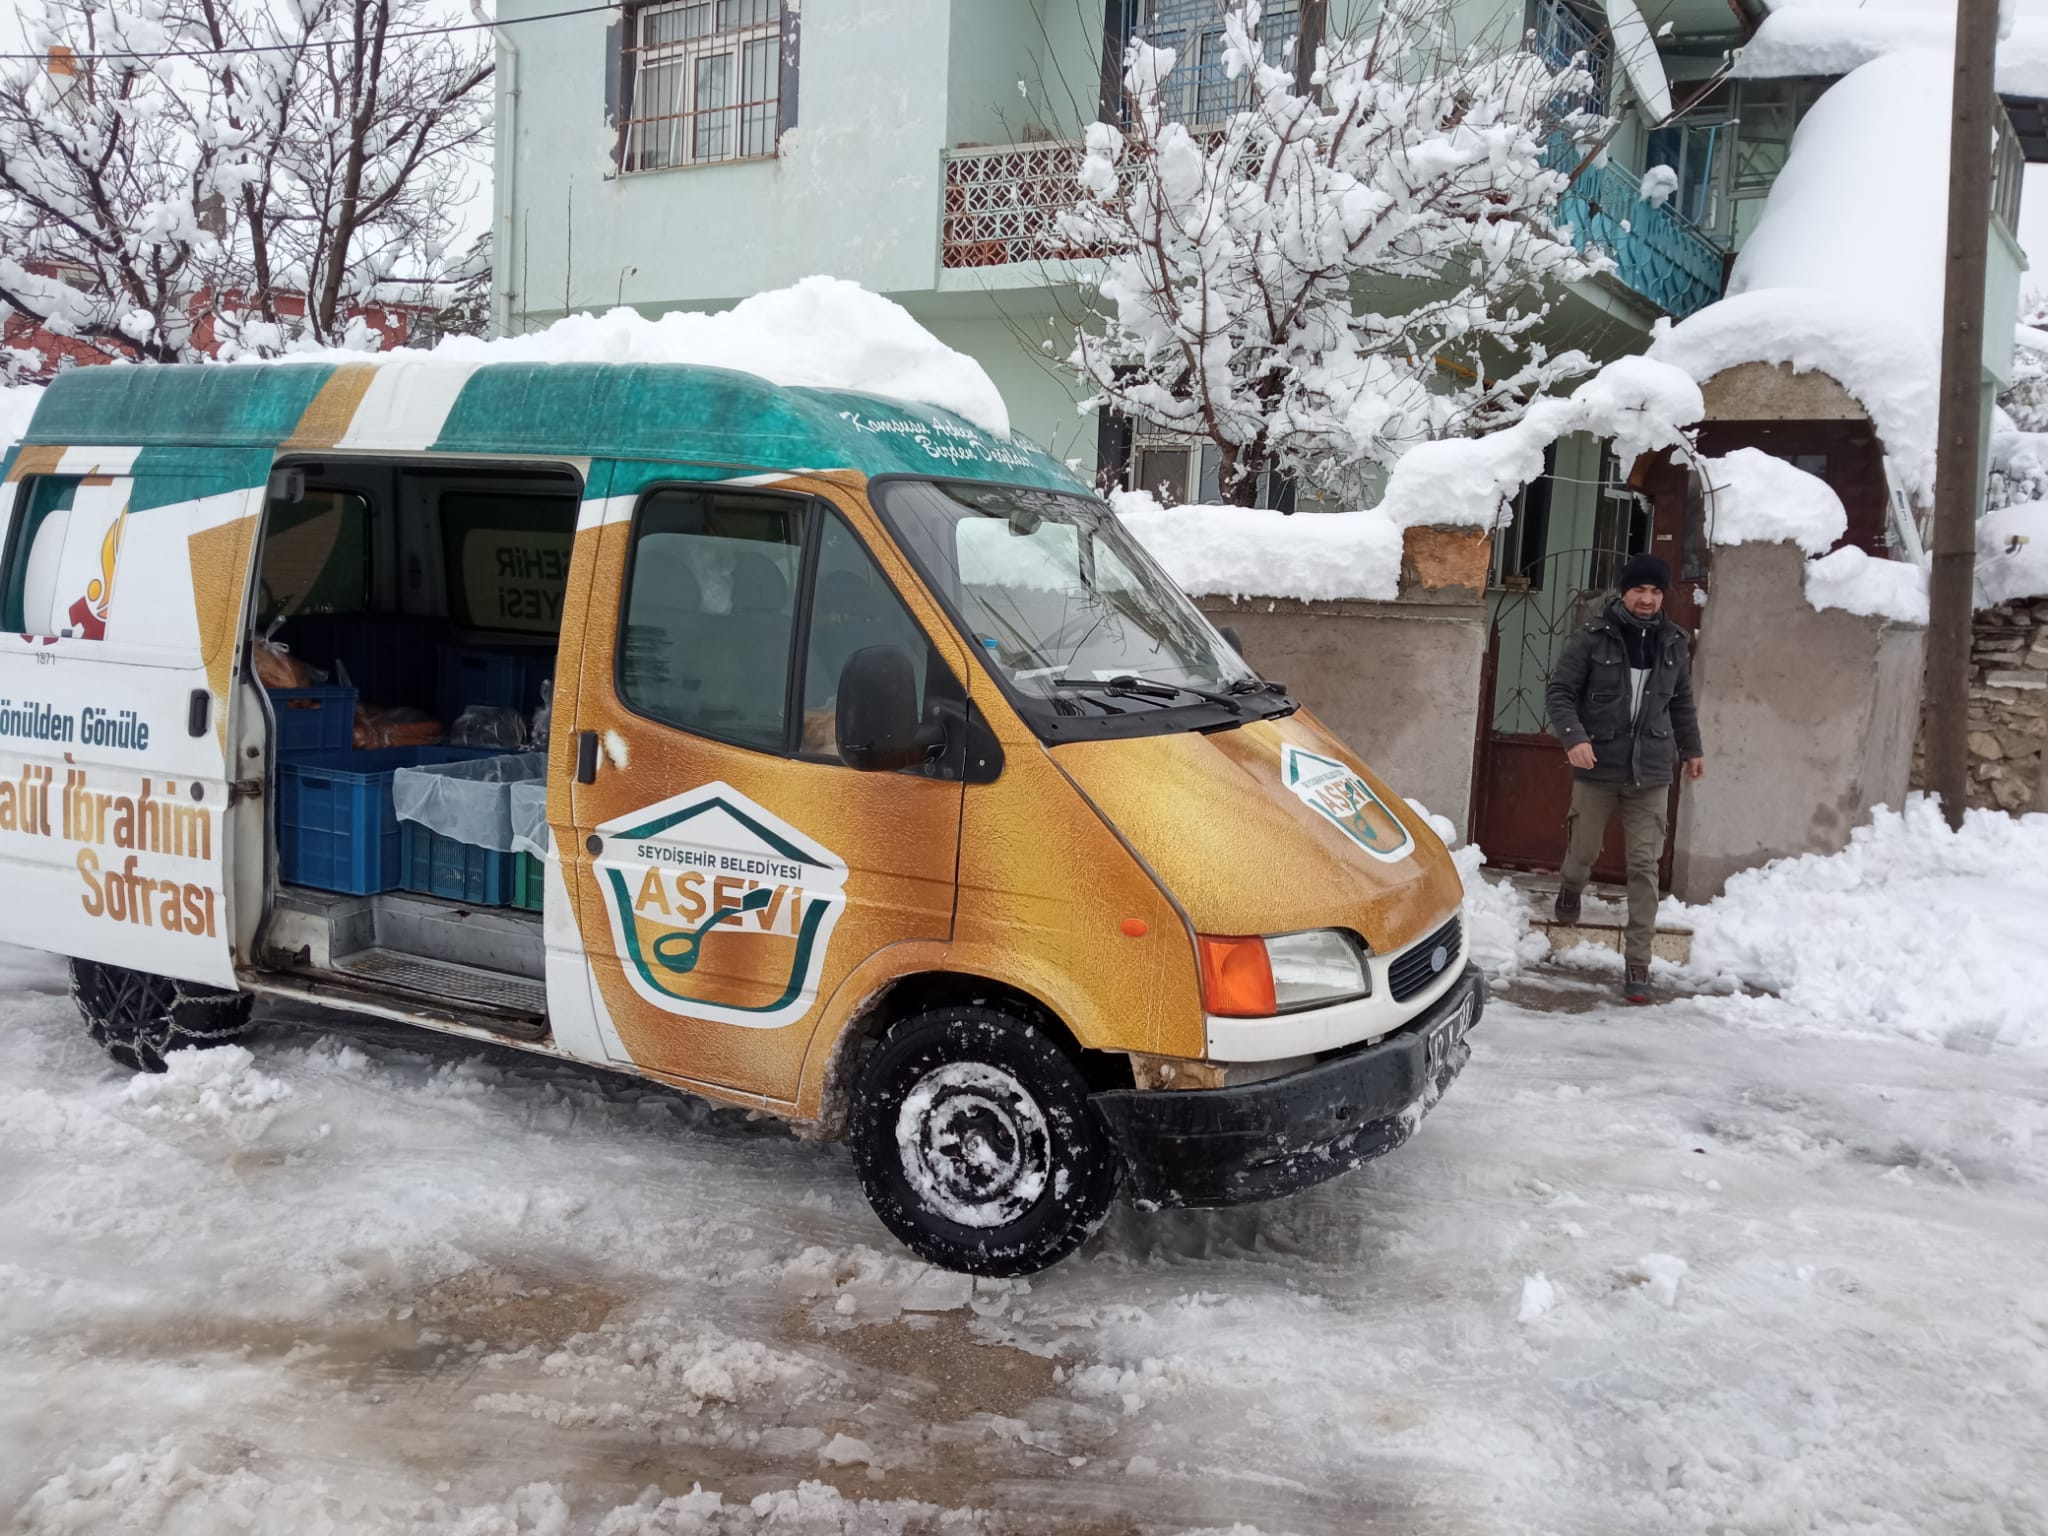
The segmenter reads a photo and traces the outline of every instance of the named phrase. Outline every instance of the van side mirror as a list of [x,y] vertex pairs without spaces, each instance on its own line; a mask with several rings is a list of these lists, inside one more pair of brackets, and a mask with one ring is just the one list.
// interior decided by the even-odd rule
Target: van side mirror
[[1217,631],[1239,657],[1243,658],[1244,650],[1237,631],[1233,625],[1218,625]]
[[898,645],[875,645],[855,651],[842,667],[836,703],[836,736],[840,756],[846,764],[861,771],[893,771],[921,764],[944,739],[943,726],[923,723],[912,658]]

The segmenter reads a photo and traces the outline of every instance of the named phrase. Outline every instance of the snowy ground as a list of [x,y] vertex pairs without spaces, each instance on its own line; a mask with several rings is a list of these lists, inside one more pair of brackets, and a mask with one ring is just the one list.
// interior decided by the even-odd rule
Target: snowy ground
[[908,1261],[863,1207],[842,1150],[610,1077],[410,1036],[271,1027],[240,1049],[188,1056],[168,1079],[122,1076],[84,1038],[51,961],[6,953],[0,1026],[0,1524],[27,1532],[474,1532],[474,1536],[848,1530],[1399,1532],[2048,1532],[2040,1425],[2048,1420],[2048,1098],[2038,1056],[1756,1028],[1713,999],[1618,1011],[1602,978],[1533,970],[1487,1016],[1466,1076],[1403,1153],[1297,1200],[1233,1213],[1120,1214],[1080,1258],[1030,1283],[973,1286]]

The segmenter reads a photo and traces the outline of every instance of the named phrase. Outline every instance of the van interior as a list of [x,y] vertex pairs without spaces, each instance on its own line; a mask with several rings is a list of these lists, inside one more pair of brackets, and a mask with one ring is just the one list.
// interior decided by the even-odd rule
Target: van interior
[[540,896],[542,863],[531,854],[463,844],[415,823],[393,823],[391,804],[396,770],[519,756],[508,768],[544,785],[548,711],[581,487],[572,471],[553,466],[436,463],[330,457],[284,460],[273,477],[251,610],[250,650],[269,744],[267,912],[256,941],[261,963],[313,1000],[386,1006],[523,1040],[547,1033]]

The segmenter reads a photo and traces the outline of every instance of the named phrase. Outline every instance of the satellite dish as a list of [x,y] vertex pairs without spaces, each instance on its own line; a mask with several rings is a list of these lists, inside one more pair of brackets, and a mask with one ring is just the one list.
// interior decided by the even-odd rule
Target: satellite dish
[[1651,30],[1634,0],[1603,0],[1616,54],[1652,125],[1671,116],[1673,106],[1669,84]]

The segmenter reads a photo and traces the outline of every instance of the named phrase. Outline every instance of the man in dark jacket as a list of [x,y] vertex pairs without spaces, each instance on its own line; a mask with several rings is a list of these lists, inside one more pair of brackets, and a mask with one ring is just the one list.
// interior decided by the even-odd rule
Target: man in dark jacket
[[1622,568],[1621,594],[1569,641],[1548,681],[1546,699],[1550,720],[1573,768],[1573,795],[1566,825],[1567,848],[1554,915],[1561,923],[1579,920],[1582,892],[1614,811],[1622,817],[1628,872],[1625,996],[1632,1004],[1652,1001],[1649,975],[1658,899],[1658,869],[1667,833],[1670,786],[1679,767],[1688,779],[1702,777],[1704,761],[1684,634],[1662,611],[1670,579],[1667,563],[1652,555],[1636,555]]

